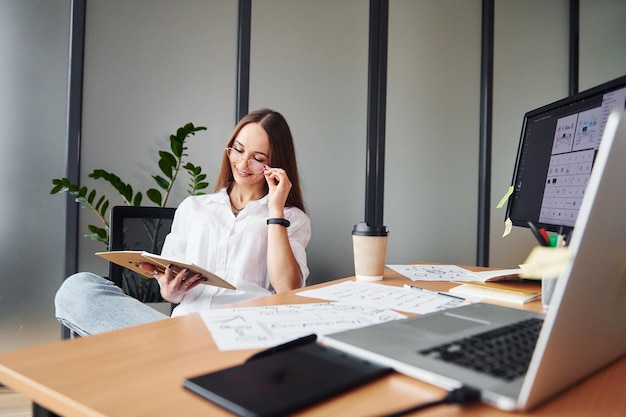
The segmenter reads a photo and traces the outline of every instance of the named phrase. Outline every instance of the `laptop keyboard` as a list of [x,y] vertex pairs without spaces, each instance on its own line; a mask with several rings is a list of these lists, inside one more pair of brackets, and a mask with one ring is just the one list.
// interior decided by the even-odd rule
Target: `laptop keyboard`
[[531,318],[510,325],[453,342],[420,351],[421,354],[461,366],[505,380],[510,381],[525,374],[529,365],[543,321],[539,318]]

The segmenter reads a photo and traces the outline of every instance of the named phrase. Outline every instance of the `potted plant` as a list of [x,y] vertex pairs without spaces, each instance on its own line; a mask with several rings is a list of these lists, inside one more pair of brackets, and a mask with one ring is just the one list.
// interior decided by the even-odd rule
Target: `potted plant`
[[[177,129],[175,134],[170,135],[169,142],[169,150],[159,150],[158,166],[161,174],[152,176],[157,188],[150,188],[145,191],[147,198],[158,207],[166,207],[170,193],[181,170],[187,171],[190,179],[187,191],[191,195],[201,195],[209,185],[201,167],[185,161],[187,147],[185,143],[188,137],[199,131],[206,130],[205,126],[195,126],[190,122]],[[56,178],[52,180],[53,186],[49,194],[56,194],[66,192],[76,196],[75,201],[95,213],[102,225],[88,224],[89,233],[83,236],[101,242],[109,249],[109,219],[110,203],[105,193],[74,184],[67,178]],[[136,274],[125,273],[122,279],[127,280],[122,287],[126,293],[144,302],[157,302],[162,300],[155,280],[148,280]],[[113,173],[102,169],[96,169],[87,176],[99,180],[103,180],[115,189],[126,205],[137,206],[142,205],[144,193],[140,191],[135,192],[132,186]]]

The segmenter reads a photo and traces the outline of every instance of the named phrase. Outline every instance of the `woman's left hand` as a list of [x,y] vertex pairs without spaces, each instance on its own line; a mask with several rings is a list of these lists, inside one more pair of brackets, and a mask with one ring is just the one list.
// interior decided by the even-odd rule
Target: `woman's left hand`
[[207,278],[201,276],[201,274],[193,272],[188,269],[184,269],[177,273],[173,269],[172,265],[168,265],[162,273],[153,265],[146,263],[141,263],[139,267],[150,272],[159,281],[161,296],[167,301],[174,303],[180,303],[187,292],[203,282],[207,281]]
[[292,185],[285,170],[280,168],[273,168],[266,165],[265,167],[264,174],[269,188],[268,197],[268,205],[270,210],[275,209],[282,213],[288,196],[291,189]]

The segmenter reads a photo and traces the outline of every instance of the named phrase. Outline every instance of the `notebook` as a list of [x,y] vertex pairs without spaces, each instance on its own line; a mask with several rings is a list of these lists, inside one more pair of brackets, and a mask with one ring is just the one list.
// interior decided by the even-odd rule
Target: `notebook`
[[[570,257],[559,277],[549,310],[544,314],[482,303],[478,303],[416,317],[328,335],[323,338],[323,343],[361,357],[392,367],[399,372],[450,389],[466,384],[480,390],[483,402],[504,410],[530,410],[591,373],[616,360],[626,353],[626,232],[624,173],[626,162],[626,111],[618,111],[610,114],[583,201],[581,205],[570,247]],[[499,370],[467,368],[476,360],[461,357],[469,350],[462,339],[485,333],[487,338],[507,338],[501,328],[521,321],[539,335],[535,342],[526,347],[530,361],[520,376],[504,375],[512,365]],[[518,341],[513,344],[524,351],[523,343]],[[512,334],[519,335],[527,330],[516,329]],[[466,364],[457,364],[458,355]],[[443,352],[436,347],[447,344]]]

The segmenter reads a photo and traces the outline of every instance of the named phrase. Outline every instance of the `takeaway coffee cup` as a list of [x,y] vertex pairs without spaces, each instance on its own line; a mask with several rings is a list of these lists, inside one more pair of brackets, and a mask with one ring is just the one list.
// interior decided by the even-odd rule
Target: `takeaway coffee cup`
[[352,230],[355,273],[357,280],[368,281],[377,281],[383,279],[383,273],[385,266],[386,253],[388,237],[388,231],[386,226],[370,226],[366,223],[357,223]]

